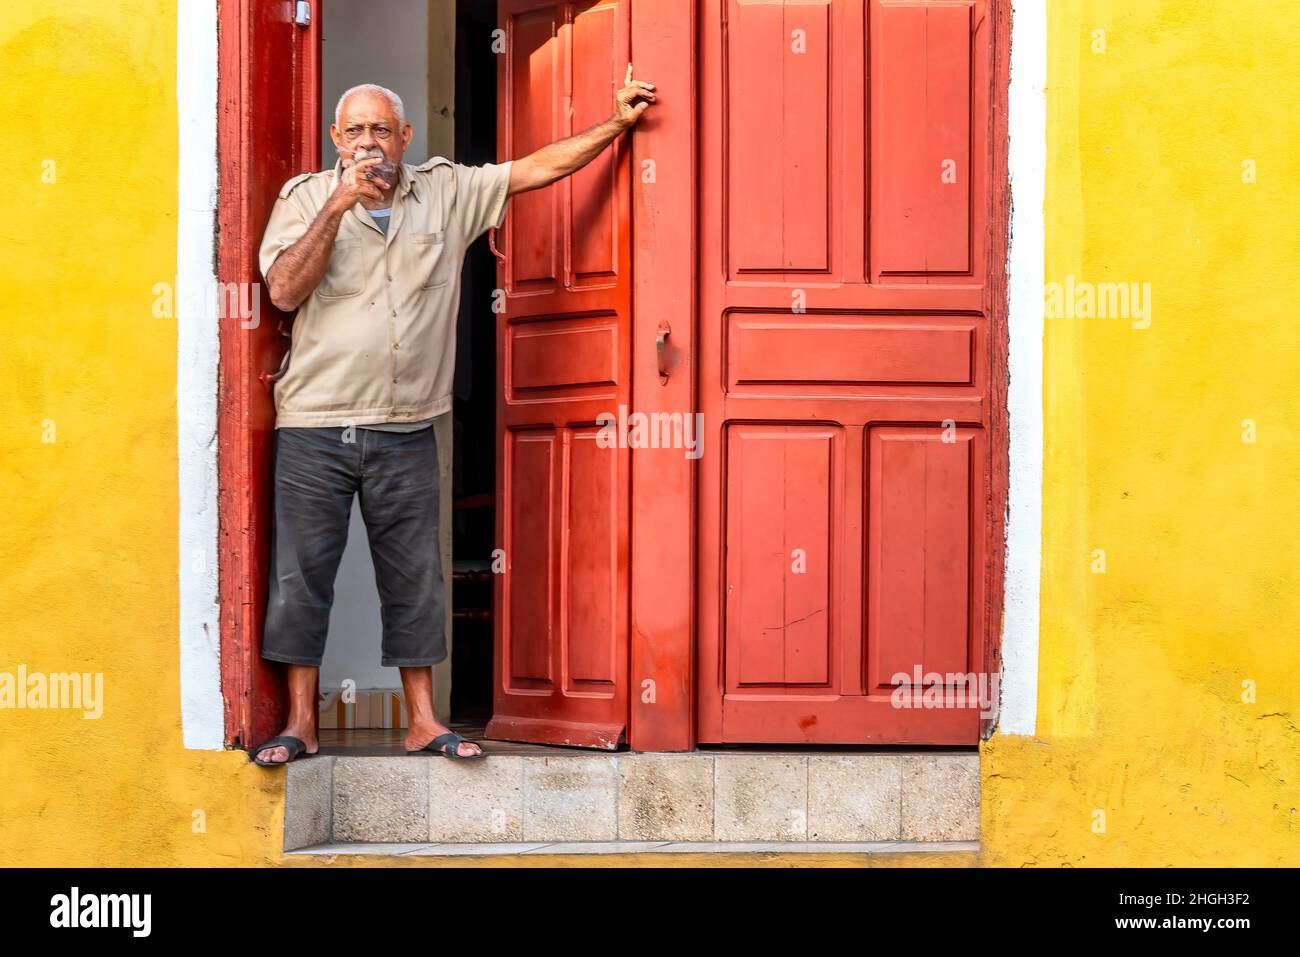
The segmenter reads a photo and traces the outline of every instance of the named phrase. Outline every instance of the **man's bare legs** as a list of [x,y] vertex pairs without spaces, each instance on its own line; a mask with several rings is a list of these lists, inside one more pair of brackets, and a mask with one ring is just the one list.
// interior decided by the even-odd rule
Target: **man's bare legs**
[[[418,751],[449,729],[437,721],[433,705],[432,667],[404,667],[400,670],[409,716],[405,746],[408,751]],[[309,754],[315,754],[319,749],[317,727],[319,669],[311,666],[287,665],[290,713],[287,725],[279,734],[296,737],[303,741]],[[287,760],[288,754],[285,748],[279,746],[258,752],[258,760],[281,763]],[[479,753],[482,749],[474,742],[464,741],[458,747],[458,754],[465,757]]]
[[[405,746],[408,751],[418,751],[449,729],[437,721],[432,698],[433,684],[431,667],[405,667],[400,670],[409,717]],[[467,757],[480,753],[482,748],[470,741],[462,741],[457,748],[457,755]]]
[[[315,754],[319,749],[317,731],[319,667],[289,664],[287,668],[287,679],[289,699],[289,717],[287,725],[280,734],[298,738],[304,742],[307,754]],[[283,764],[288,758],[288,752],[283,746],[261,750],[257,756],[259,760]]]

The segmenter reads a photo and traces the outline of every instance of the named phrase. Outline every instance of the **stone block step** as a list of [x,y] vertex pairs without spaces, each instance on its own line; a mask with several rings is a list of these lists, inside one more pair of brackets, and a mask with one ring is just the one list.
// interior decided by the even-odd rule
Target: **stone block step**
[[688,753],[596,753],[557,749],[545,755],[491,755],[482,761],[458,762],[435,756],[319,756],[294,762],[287,768],[284,849],[290,851],[321,846],[404,846],[414,853],[453,853],[448,845],[509,846],[513,853],[532,853],[545,846],[654,845],[648,851],[667,845],[827,845],[966,844],[979,840],[979,755],[973,750],[841,753],[699,751]]

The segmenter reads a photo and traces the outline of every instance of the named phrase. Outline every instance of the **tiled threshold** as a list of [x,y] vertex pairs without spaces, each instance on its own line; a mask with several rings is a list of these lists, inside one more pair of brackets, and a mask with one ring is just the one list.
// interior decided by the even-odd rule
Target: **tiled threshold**
[[884,854],[908,853],[975,852],[979,850],[979,842],[880,842],[858,843],[836,842],[647,842],[618,841],[602,842],[471,844],[386,844],[326,843],[289,851],[288,855],[322,857],[344,856],[397,857],[651,854],[730,854],[743,853],[766,854]]

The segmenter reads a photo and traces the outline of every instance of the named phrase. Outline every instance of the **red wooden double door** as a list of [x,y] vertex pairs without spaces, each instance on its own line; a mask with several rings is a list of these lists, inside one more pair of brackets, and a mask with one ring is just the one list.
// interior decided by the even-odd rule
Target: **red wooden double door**
[[[690,672],[694,702],[685,739],[701,742],[973,743],[980,729],[976,707],[898,708],[891,699],[894,675],[963,675],[988,669],[998,529],[994,400],[998,344],[993,276],[1002,256],[995,199],[994,46],[990,0],[697,0],[695,20],[633,31],[655,18],[629,0],[500,0],[498,156],[514,158],[605,119],[628,65],[659,44],[687,44],[696,52],[690,76],[652,76],[661,98],[646,123],[691,124],[695,158],[690,184],[657,182],[654,159],[625,136],[580,173],[547,189],[515,197],[500,238],[505,309],[498,321],[497,540],[506,560],[496,588],[495,709],[488,736],[602,747],[628,739],[632,697],[647,694],[644,676],[630,672],[634,640],[654,659],[653,640],[633,629],[629,596],[652,594],[661,570],[632,561],[635,497],[656,472],[632,467],[643,451],[617,423],[635,415],[633,373],[648,369],[638,356],[669,354],[675,374],[693,377],[683,417],[700,413],[702,454],[690,461],[695,490],[680,501],[693,529],[694,590],[663,599],[693,604]],[[666,239],[632,221],[636,190],[686,190],[693,206],[694,284],[679,315],[636,312],[632,268],[638,250]]]
[[[978,708],[897,708],[891,697],[896,675],[963,675],[984,671],[991,490],[989,332],[985,297],[990,209],[990,33],[986,0],[770,2],[703,0],[698,9],[698,321],[694,360],[703,447],[697,466],[697,739],[706,742],[974,742],[979,728]],[[496,710],[492,734],[591,744],[614,742],[627,725],[630,588],[654,588],[656,570],[629,566],[632,449],[600,447],[597,418],[629,403],[631,352],[658,336],[656,317],[631,316],[630,248],[657,240],[630,223],[631,188],[647,188],[622,142],[569,183],[513,201],[504,279],[509,304],[499,332],[502,443],[498,526],[510,567],[499,583]],[[508,47],[500,72],[501,157],[515,156],[603,119],[629,60],[628,0],[577,4],[510,0],[500,6]],[[655,77],[664,100],[686,94],[680,77]]]

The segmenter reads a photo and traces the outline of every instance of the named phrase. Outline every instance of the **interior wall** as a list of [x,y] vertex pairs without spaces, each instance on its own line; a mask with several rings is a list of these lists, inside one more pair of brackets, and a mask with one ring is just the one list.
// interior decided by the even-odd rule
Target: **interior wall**
[[358,83],[375,83],[393,90],[402,98],[407,120],[413,124],[413,140],[406,159],[417,164],[428,157],[428,74],[429,0],[383,0],[382,4],[367,3],[362,0],[326,0],[322,20],[322,155],[325,166],[332,166],[338,155],[328,134],[339,95]]

